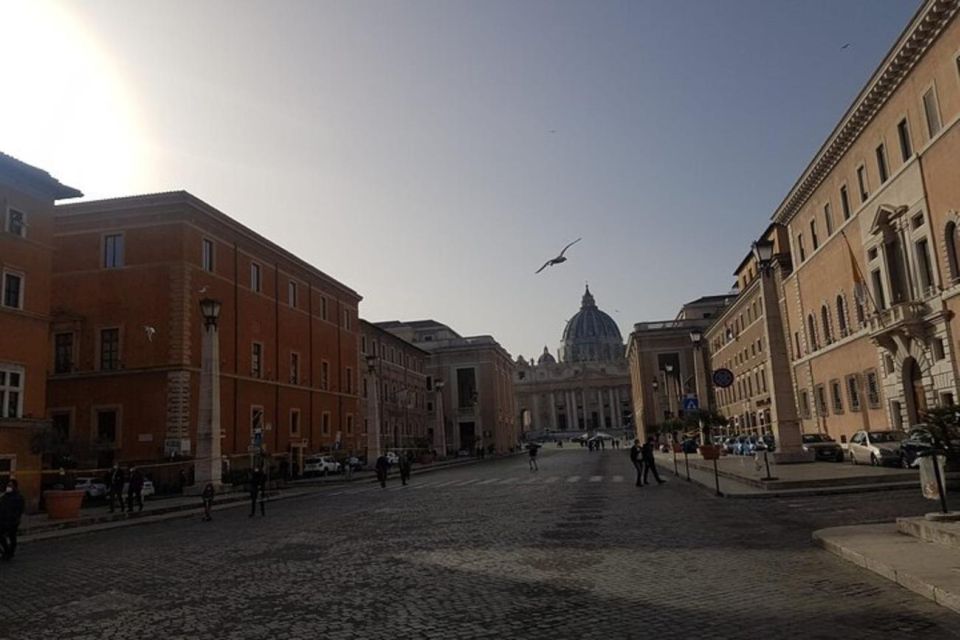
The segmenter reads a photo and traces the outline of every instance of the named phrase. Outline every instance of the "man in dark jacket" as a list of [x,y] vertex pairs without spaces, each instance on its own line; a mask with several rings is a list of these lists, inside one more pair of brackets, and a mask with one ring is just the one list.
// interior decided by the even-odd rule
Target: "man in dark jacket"
[[112,468],[108,476],[109,504],[109,509],[112,514],[114,511],[114,506],[115,502],[119,504],[121,513],[124,511],[123,487],[125,482],[125,475],[119,464],[115,463]]
[[4,493],[0,499],[0,559],[9,560],[14,557],[17,545],[17,533],[25,507],[25,501],[18,489],[18,482],[14,479],[10,479],[7,484]]
[[387,473],[390,465],[385,455],[380,455],[377,459],[375,465],[376,474],[382,488],[386,488]]
[[638,487],[642,486],[643,464],[641,460],[642,447],[641,447],[639,439],[635,439],[633,445],[630,449],[629,454],[631,462],[635,468],[637,473],[636,480],[636,486]]
[[251,510],[249,517],[254,517],[256,512],[256,506],[259,497],[260,504],[261,516],[265,516],[265,498],[266,474],[257,466],[251,474],[249,492],[250,490]]
[[651,471],[658,484],[662,484],[665,482],[660,478],[656,467],[654,454],[656,438],[651,435],[642,447],[643,475],[643,480],[645,484],[649,484],[648,476]]
[[412,461],[410,457],[406,455],[401,455],[398,464],[398,468],[403,486],[406,485],[410,477],[411,473]]
[[130,476],[128,486],[127,507],[128,511],[132,513],[135,500],[138,505],[138,511],[142,511],[143,507],[142,491],[144,484],[144,476],[141,470],[136,467],[131,467]]

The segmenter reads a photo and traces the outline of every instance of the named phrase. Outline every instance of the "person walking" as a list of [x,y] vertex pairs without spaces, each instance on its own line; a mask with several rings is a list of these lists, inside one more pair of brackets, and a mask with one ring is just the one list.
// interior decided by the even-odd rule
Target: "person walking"
[[410,457],[406,455],[401,455],[398,462],[398,467],[402,483],[405,487],[410,477],[412,464]]
[[265,516],[265,511],[264,496],[266,481],[266,476],[260,467],[255,467],[251,475],[249,491],[250,491],[251,509],[249,517],[254,517],[256,513],[256,509],[258,498],[260,503],[261,516]]
[[23,513],[25,509],[25,501],[19,490],[17,480],[12,478],[7,481],[4,493],[0,499],[0,560],[9,561],[14,557],[17,546],[17,535]]
[[142,493],[144,482],[144,476],[141,470],[137,467],[131,467],[130,476],[128,485],[127,508],[128,512],[132,513],[135,500],[138,505],[138,511],[143,511],[143,504]]
[[376,476],[382,488],[386,488],[386,481],[389,468],[389,462],[385,455],[381,454],[377,459],[375,463]]
[[539,445],[535,443],[531,443],[528,447],[529,461],[529,467],[531,471],[538,471],[538,466],[537,457],[538,453]]
[[121,513],[124,512],[124,506],[123,489],[125,481],[125,476],[124,472],[120,467],[118,463],[114,463],[108,478],[109,502],[109,512],[114,513],[116,502],[119,506]]
[[212,519],[211,513],[215,491],[212,483],[207,483],[202,492],[201,496],[204,513],[203,521],[211,521]]
[[656,468],[654,452],[656,439],[650,435],[642,448],[642,452],[641,456],[643,464],[643,479],[644,483],[649,484],[649,474],[652,470],[654,477],[658,484],[663,484],[664,482],[660,477]]
[[630,460],[636,470],[637,475],[636,478],[636,486],[641,487],[643,483],[642,482],[643,466],[642,459],[642,448],[639,439],[635,439],[632,447],[630,448],[629,453]]

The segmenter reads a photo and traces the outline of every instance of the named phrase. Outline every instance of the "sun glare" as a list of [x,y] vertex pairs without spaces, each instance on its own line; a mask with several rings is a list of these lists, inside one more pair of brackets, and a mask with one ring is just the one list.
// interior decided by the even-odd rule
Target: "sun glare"
[[69,8],[44,0],[0,0],[0,22],[4,27],[4,36],[0,40],[0,58],[3,62],[5,81],[4,99],[0,103],[0,150],[48,170],[59,179],[84,191],[87,196],[119,195],[143,188],[144,176],[149,175],[141,145],[144,138],[138,122],[135,102],[125,89],[120,72],[81,21]]

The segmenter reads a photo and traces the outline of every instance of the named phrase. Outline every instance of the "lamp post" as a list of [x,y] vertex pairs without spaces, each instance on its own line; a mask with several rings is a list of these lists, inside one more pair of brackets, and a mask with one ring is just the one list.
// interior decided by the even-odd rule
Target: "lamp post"
[[674,367],[672,363],[667,363],[664,365],[666,388],[670,410],[673,416],[677,417],[679,413],[678,409],[675,409],[675,403],[678,399],[680,386],[679,379],[679,370],[677,373],[677,395],[674,394],[670,384],[672,376],[673,378]]
[[221,309],[221,302],[211,298],[205,298],[200,301],[200,310],[205,323],[202,340],[202,363],[200,384],[194,486],[201,489],[209,483],[213,485],[215,490],[219,489],[222,483],[221,456],[220,392],[219,369],[219,337],[217,324]]
[[442,379],[437,379],[434,383],[436,394],[437,427],[434,435],[435,445],[439,452],[441,457],[447,457],[447,451],[445,419],[443,408],[443,389],[445,384]]
[[377,376],[377,370],[378,358],[373,355],[369,355],[366,359],[370,383],[367,384],[373,390],[368,400],[372,403],[373,429],[373,435],[368,430],[368,448],[372,450],[374,460],[378,459],[381,454],[381,435],[379,393],[379,384]]

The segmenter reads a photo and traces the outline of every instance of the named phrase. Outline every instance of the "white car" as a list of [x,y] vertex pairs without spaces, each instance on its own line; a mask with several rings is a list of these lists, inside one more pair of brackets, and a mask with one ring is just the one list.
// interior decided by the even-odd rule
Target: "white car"
[[312,456],[304,459],[304,475],[318,475],[330,473],[339,473],[340,469],[340,464],[332,458],[325,456]]
[[75,489],[80,490],[84,490],[88,498],[95,498],[105,496],[108,491],[107,485],[101,481],[93,477],[78,477],[76,480]]
[[848,444],[848,451],[850,459],[853,464],[868,463],[872,465],[899,464],[901,455],[900,441],[906,436],[902,431],[888,430],[869,431],[861,430],[856,433]]
[[[145,498],[151,496],[155,495],[155,488],[151,480],[147,479],[144,479],[141,493],[141,497]],[[125,498],[128,494],[129,486],[129,481],[124,483],[122,494]]]

